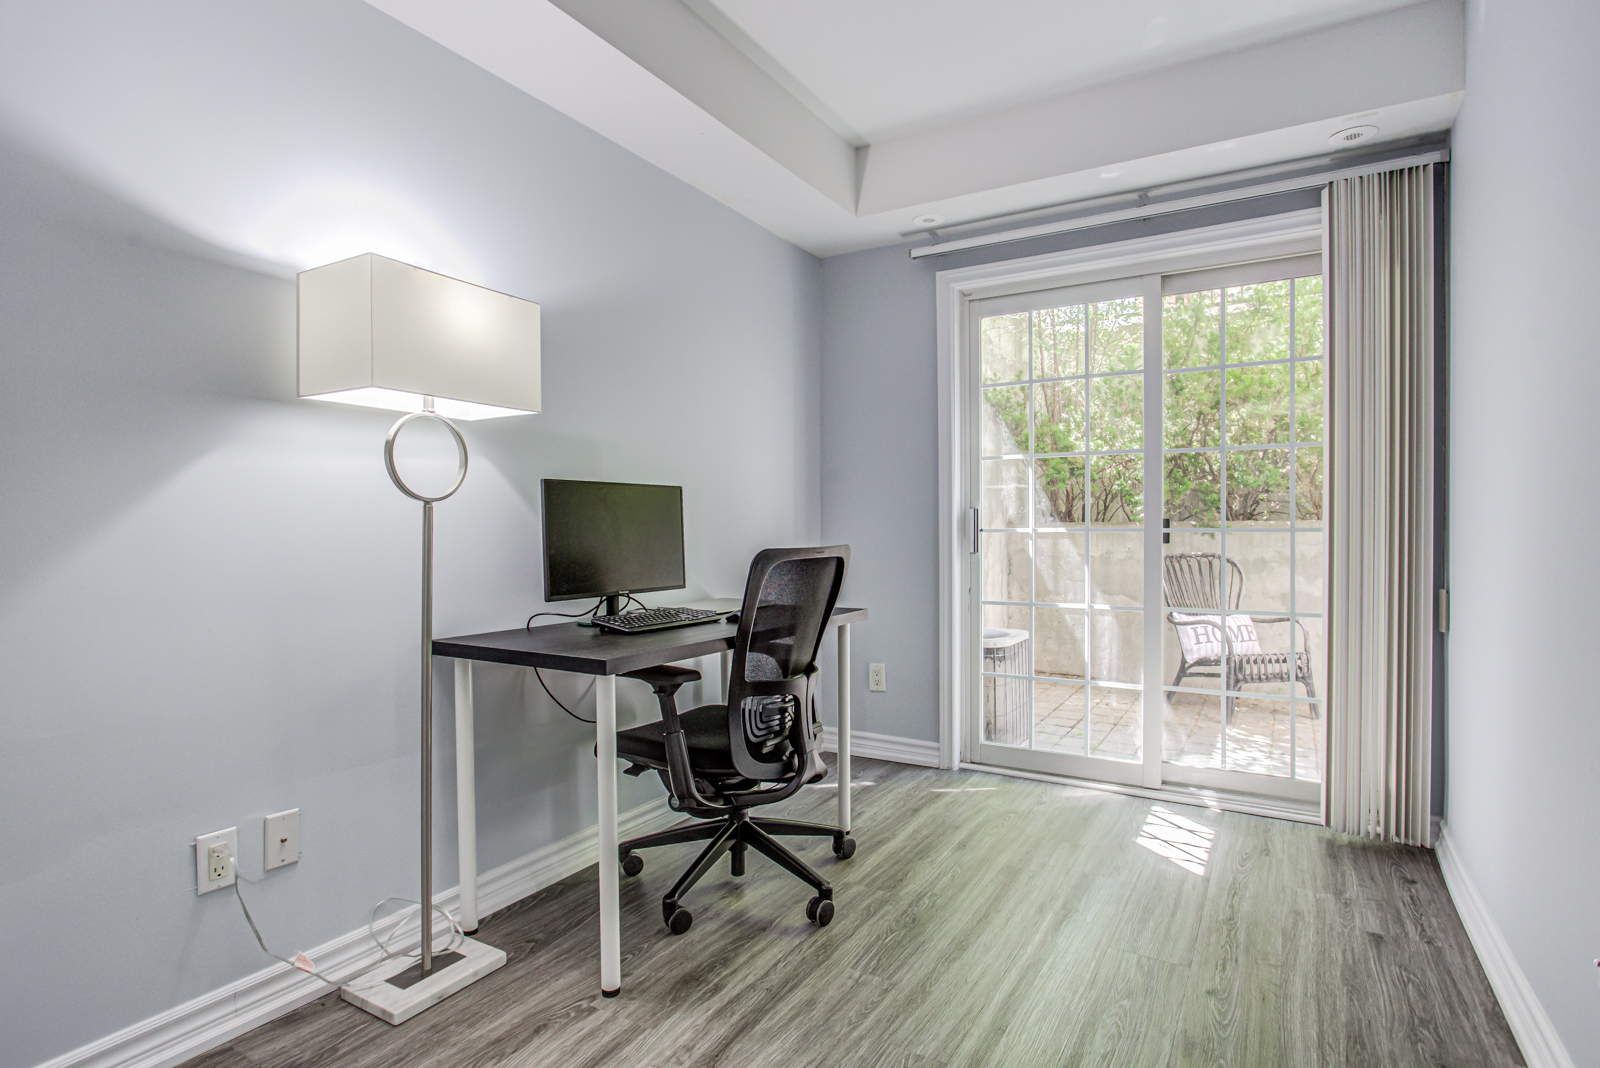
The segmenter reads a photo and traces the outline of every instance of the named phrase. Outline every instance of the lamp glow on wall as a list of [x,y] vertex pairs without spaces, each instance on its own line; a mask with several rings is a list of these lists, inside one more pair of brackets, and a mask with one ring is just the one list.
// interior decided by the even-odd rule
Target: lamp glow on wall
[[[451,419],[472,420],[537,413],[541,402],[540,305],[368,253],[304,272],[298,276],[298,393],[305,398],[406,412],[389,430],[383,453],[389,476],[400,491],[423,505],[420,676],[421,738],[421,916],[432,915],[432,623],[434,504],[456,493],[465,478],[469,458],[465,440]],[[343,998],[396,1025],[506,963],[506,953],[466,937],[445,953],[433,953],[432,923],[423,919],[419,960],[398,957],[342,987]],[[430,496],[414,490],[402,478],[393,460],[396,440],[406,425],[419,420],[439,421],[449,432],[458,450],[458,474],[446,492]]]

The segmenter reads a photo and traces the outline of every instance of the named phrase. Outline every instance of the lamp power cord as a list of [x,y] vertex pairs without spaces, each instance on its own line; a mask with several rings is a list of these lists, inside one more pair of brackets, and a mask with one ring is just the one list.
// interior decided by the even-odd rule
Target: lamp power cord
[[[369,914],[368,935],[380,954],[378,959],[342,981],[333,979],[316,970],[313,960],[303,953],[297,953],[292,959],[273,952],[267,945],[245,901],[239,885],[245,881],[239,870],[237,856],[230,856],[229,861],[234,873],[233,889],[245,919],[261,951],[271,958],[310,975],[331,986],[342,986],[390,960],[404,957],[420,959],[421,923],[422,907],[416,900],[388,896],[376,903]],[[405,910],[393,914],[394,924],[385,935],[378,934],[378,912],[390,903],[417,906],[419,925],[419,945],[416,950],[404,953],[395,952],[390,947],[409,918]],[[444,917],[451,930],[450,942],[439,953],[455,952],[464,943],[466,936],[459,924],[442,906],[433,903],[432,911]],[[592,608],[578,613],[538,612],[528,618],[524,629],[531,629],[533,620],[547,616],[570,618],[595,617],[606,602],[602,597]],[[593,725],[595,720],[584,718],[569,708],[552,693],[539,669],[535,668],[535,675],[548,697],[566,714],[581,722]],[[627,600],[644,611],[648,607],[628,593]]]
[[[298,953],[292,958],[282,956],[269,948],[250,912],[240,889],[240,884],[245,881],[239,872],[237,858],[230,856],[229,861],[233,869],[235,895],[251,931],[264,955],[307,973],[329,985],[337,987],[354,980],[388,961],[400,958],[421,959],[420,932],[418,949],[403,953],[394,951],[390,947],[409,919],[408,910],[403,910],[384,920],[378,918],[378,912],[390,903],[418,906],[419,928],[422,911],[417,901],[396,897],[388,897],[377,902],[371,910],[367,927],[369,937],[380,953],[378,959],[342,980],[333,979],[316,970],[313,961],[305,953]],[[434,903],[432,911],[444,917],[451,929],[451,937],[445,948],[438,950],[438,954],[453,952],[461,947],[466,937],[461,927],[443,906]],[[391,918],[396,921],[385,935],[378,934],[378,925]]]

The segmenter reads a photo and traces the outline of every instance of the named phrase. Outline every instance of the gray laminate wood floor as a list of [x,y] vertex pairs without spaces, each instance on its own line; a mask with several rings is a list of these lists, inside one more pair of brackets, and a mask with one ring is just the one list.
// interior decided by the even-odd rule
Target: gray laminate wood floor
[[[661,923],[658,901],[699,846],[652,849],[643,875],[622,881],[624,992],[615,1001],[599,997],[593,867],[487,918],[478,937],[509,952],[508,966],[399,1028],[392,1028],[329,995],[188,1064],[192,1068],[539,1068],[547,1066],[794,1066],[1209,1066],[1281,1068],[1522,1065],[1517,1050],[1428,851],[1351,840],[1308,826],[985,774],[937,771],[863,760],[857,766],[857,856],[837,862],[823,839],[798,849],[834,883],[839,914],[827,929],[813,928],[803,916],[809,890],[751,851],[749,875],[735,881],[724,865],[689,896],[694,929],[674,938]],[[809,788],[783,808],[789,815],[829,818],[834,790]]]

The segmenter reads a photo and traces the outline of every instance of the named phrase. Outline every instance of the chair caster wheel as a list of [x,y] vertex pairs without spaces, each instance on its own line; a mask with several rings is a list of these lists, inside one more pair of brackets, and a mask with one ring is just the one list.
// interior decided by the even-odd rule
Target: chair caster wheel
[[687,932],[691,927],[693,920],[692,914],[686,909],[680,907],[675,910],[667,920],[667,924],[673,935],[681,935]]
[[826,927],[831,921],[834,914],[834,905],[832,901],[824,899],[819,896],[811,899],[807,906],[807,918],[819,927]]
[[621,869],[623,874],[630,877],[638,875],[644,868],[644,859],[636,853],[628,853],[621,862]]
[[854,856],[856,849],[856,843],[853,838],[847,836],[833,841],[833,851],[836,857],[847,860]]

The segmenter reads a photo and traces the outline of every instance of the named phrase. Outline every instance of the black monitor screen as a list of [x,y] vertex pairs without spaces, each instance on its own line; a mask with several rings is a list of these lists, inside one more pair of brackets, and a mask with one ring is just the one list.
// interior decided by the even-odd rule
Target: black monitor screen
[[643,592],[684,588],[685,574],[681,487],[546,479],[542,483],[545,568],[545,596],[547,601],[606,596],[622,592]]

